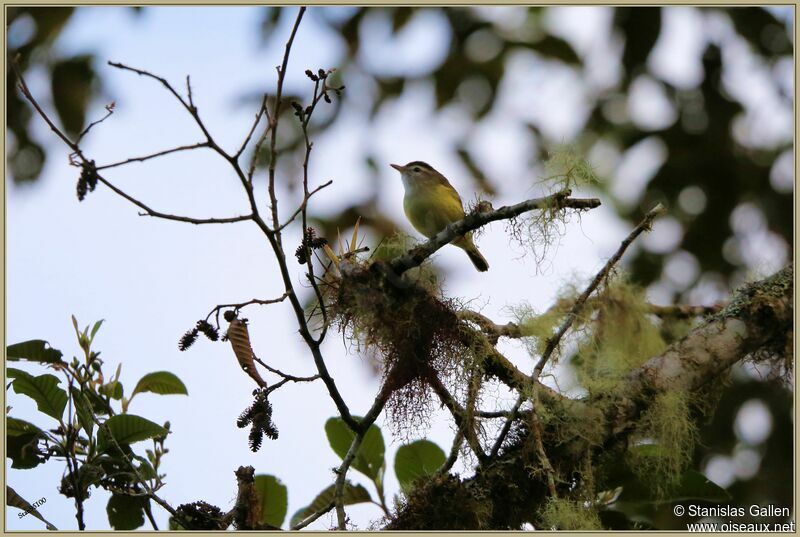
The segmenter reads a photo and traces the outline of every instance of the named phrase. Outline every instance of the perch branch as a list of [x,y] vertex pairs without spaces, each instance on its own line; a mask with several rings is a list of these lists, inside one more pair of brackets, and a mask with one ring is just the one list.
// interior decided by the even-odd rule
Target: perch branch
[[407,270],[418,266],[439,249],[458,237],[494,221],[511,219],[524,213],[535,210],[548,209],[567,209],[588,210],[600,206],[600,200],[593,198],[586,199],[580,198],[570,198],[571,190],[565,189],[555,194],[541,198],[530,199],[517,204],[483,212],[472,212],[463,219],[448,225],[434,237],[392,260],[389,264],[396,274],[401,274]]

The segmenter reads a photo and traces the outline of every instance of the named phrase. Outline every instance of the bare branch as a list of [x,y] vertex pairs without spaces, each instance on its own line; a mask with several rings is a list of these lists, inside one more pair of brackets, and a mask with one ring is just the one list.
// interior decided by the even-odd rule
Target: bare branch
[[[256,129],[261,119],[267,111],[267,95],[265,94],[262,99],[262,101],[259,109],[255,116],[255,119],[253,124],[245,139],[237,152],[232,157],[237,160],[244,151]],[[266,128],[269,129],[269,124]]]
[[268,305],[282,302],[288,297],[289,293],[286,293],[274,299],[253,299],[240,303],[222,304],[215,306],[208,314],[205,319],[208,320],[215,312],[218,317],[220,310],[227,308],[233,308],[237,311],[249,305],[257,304],[262,305]]
[[448,225],[434,237],[392,260],[390,264],[395,273],[400,274],[411,268],[418,266],[439,249],[458,237],[494,221],[511,219],[524,213],[535,210],[548,209],[568,209],[587,210],[600,206],[600,200],[595,198],[583,199],[570,198],[571,190],[567,189],[555,194],[541,198],[532,199],[510,206],[505,206],[498,209],[484,212],[472,212],[463,219]]
[[302,521],[295,525],[290,528],[290,531],[294,531],[302,529],[306,527],[330,511],[335,507],[335,502],[330,502],[328,505],[316,512],[303,519]]
[[[279,222],[277,198],[275,192],[275,172],[277,161],[276,155],[277,131],[280,109],[283,93],[283,87],[288,63],[293,42],[297,32],[298,28],[306,10],[306,6],[301,6],[297,16],[289,38],[285,46],[285,50],[281,66],[278,69],[278,76],[275,101],[272,114],[270,120],[271,129],[270,150],[270,157],[268,186],[269,198],[271,206],[272,220],[272,225],[273,229],[279,228]],[[278,241],[280,244],[280,237]]]
[[304,196],[304,200],[291,216],[282,224],[277,228],[278,231],[282,230],[294,221],[298,215],[300,215],[306,207],[308,202],[312,196],[321,190],[329,186],[333,183],[333,180],[329,180],[315,188],[306,194]]
[[101,123],[110,117],[114,112],[114,104],[113,102],[105,107],[107,114],[100,119],[90,123],[79,135],[76,141],[76,145],[80,143],[84,136],[95,126]]
[[195,143],[197,144],[181,146],[165,150],[155,153],[139,157],[134,157],[118,162],[95,167],[97,171],[113,168],[135,162],[142,162],[176,152],[193,150],[205,147],[210,147],[208,142]]

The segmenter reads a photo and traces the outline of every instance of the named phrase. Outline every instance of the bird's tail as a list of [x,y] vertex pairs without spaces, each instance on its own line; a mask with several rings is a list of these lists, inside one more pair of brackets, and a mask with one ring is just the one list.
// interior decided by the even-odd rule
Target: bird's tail
[[489,267],[488,263],[481,253],[476,248],[472,250],[466,250],[466,252],[475,267],[478,271],[483,272],[488,271]]
[[453,242],[453,244],[461,248],[466,252],[476,269],[481,272],[486,272],[489,268],[489,264],[474,244],[471,237],[465,237]]

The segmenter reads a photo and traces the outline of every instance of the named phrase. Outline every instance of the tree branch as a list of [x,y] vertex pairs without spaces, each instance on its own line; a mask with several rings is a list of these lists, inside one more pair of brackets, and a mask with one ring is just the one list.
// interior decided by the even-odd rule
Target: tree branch
[[[535,381],[539,378],[544,367],[565,334],[569,329],[583,308],[590,295],[595,291],[602,281],[607,278],[611,270],[635,239],[646,230],[651,229],[653,220],[667,210],[659,203],[645,215],[643,219],[629,234],[622,242],[617,250],[593,279],[576,301],[555,334],[547,340],[547,344],[531,375],[531,380]],[[516,418],[522,404],[527,397],[524,393],[520,393],[511,414],[504,425],[492,448],[491,457],[495,457],[507,435],[513,422]],[[534,399],[536,396],[536,389],[534,389]],[[533,412],[538,411],[534,407]]]
[[472,212],[463,219],[448,225],[434,237],[392,260],[389,264],[398,276],[407,270],[418,266],[439,249],[458,237],[494,221],[511,219],[524,213],[535,210],[548,209],[560,210],[568,208],[580,210],[588,210],[600,206],[600,200],[595,198],[583,199],[570,198],[571,190],[567,189],[555,194],[541,198],[532,199],[510,206],[505,206],[498,209],[484,212]]

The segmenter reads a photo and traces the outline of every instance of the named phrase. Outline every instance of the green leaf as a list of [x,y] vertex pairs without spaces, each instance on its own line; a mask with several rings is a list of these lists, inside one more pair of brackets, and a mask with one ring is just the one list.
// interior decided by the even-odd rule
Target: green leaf
[[118,381],[112,381],[100,387],[99,390],[100,394],[105,395],[115,400],[121,400],[124,394],[124,389],[122,383]]
[[25,421],[8,416],[6,418],[6,432],[7,436],[19,436],[24,434],[37,433],[43,433],[37,426]]
[[150,392],[163,395],[172,394],[181,394],[188,395],[188,392],[183,382],[177,376],[172,373],[164,371],[160,371],[147,374],[140,379],[136,385],[132,393],[131,398],[137,393]]
[[[384,441],[380,430],[374,423],[368,430],[353,462],[352,467],[368,476],[374,481],[379,480],[385,465],[384,455],[385,451]],[[325,428],[327,437],[332,448],[340,458],[344,459],[351,445],[355,435],[341,418],[335,417],[326,421]]]
[[49,342],[42,340],[31,340],[19,343],[7,347],[7,358],[11,361],[26,360],[41,363],[51,364],[60,363],[64,363],[61,358],[63,355],[61,351],[50,347]]
[[34,377],[34,376],[27,374],[16,376],[12,384],[13,388],[16,393],[26,395],[32,398],[37,404],[38,410],[58,420],[62,418],[67,401],[67,395],[65,391],[58,387],[59,379],[53,375],[47,374]]
[[6,456],[12,460],[11,468],[18,469],[31,469],[45,462],[45,460],[39,448],[40,433],[34,432],[13,436],[7,436],[6,441],[7,450]]
[[[290,523],[290,527],[294,527],[301,522],[307,517],[329,506],[334,500],[335,485],[331,485],[325,489],[307,506],[298,510],[291,518]],[[350,482],[346,482],[343,491],[343,505],[351,505],[360,503],[371,502],[372,500],[367,489],[360,485],[353,486]]]
[[70,392],[72,396],[73,404],[75,408],[79,423],[90,438],[93,434],[94,422],[92,415],[91,404],[81,391],[73,386]]
[[288,497],[287,488],[277,477],[270,475],[263,474],[255,476],[255,488],[260,499],[262,512],[260,523],[276,528],[280,528],[285,518],[288,504]]
[[403,491],[408,492],[416,479],[434,474],[445,462],[446,456],[443,450],[433,442],[423,439],[401,446],[396,452],[394,467],[396,475]]
[[40,514],[38,510],[31,505],[28,501],[23,498],[11,487],[7,485],[7,489],[6,502],[8,506],[15,507],[30,514],[45,523],[47,529],[53,531],[58,531],[58,529],[49,522]]
[[566,41],[552,35],[548,35],[533,43],[526,43],[527,46],[544,56],[556,59],[568,64],[578,65],[582,62],[571,45]]
[[9,367],[6,370],[6,378],[13,379],[26,376],[31,377],[33,376],[28,373],[19,369]]
[[92,56],[83,55],[59,61],[53,65],[51,75],[53,102],[64,129],[68,134],[77,135],[85,126],[86,113],[96,76],[92,67]]
[[103,318],[95,323],[91,331],[90,335],[90,339],[93,340],[97,332],[104,321]]
[[155,437],[159,437],[166,436],[168,432],[165,428],[153,422],[139,416],[128,414],[120,414],[109,418],[105,423],[115,440],[120,444],[129,444]]
[[121,494],[113,494],[108,502],[106,509],[110,525],[116,530],[133,530],[141,527],[144,523],[144,503],[147,498],[130,496]]

